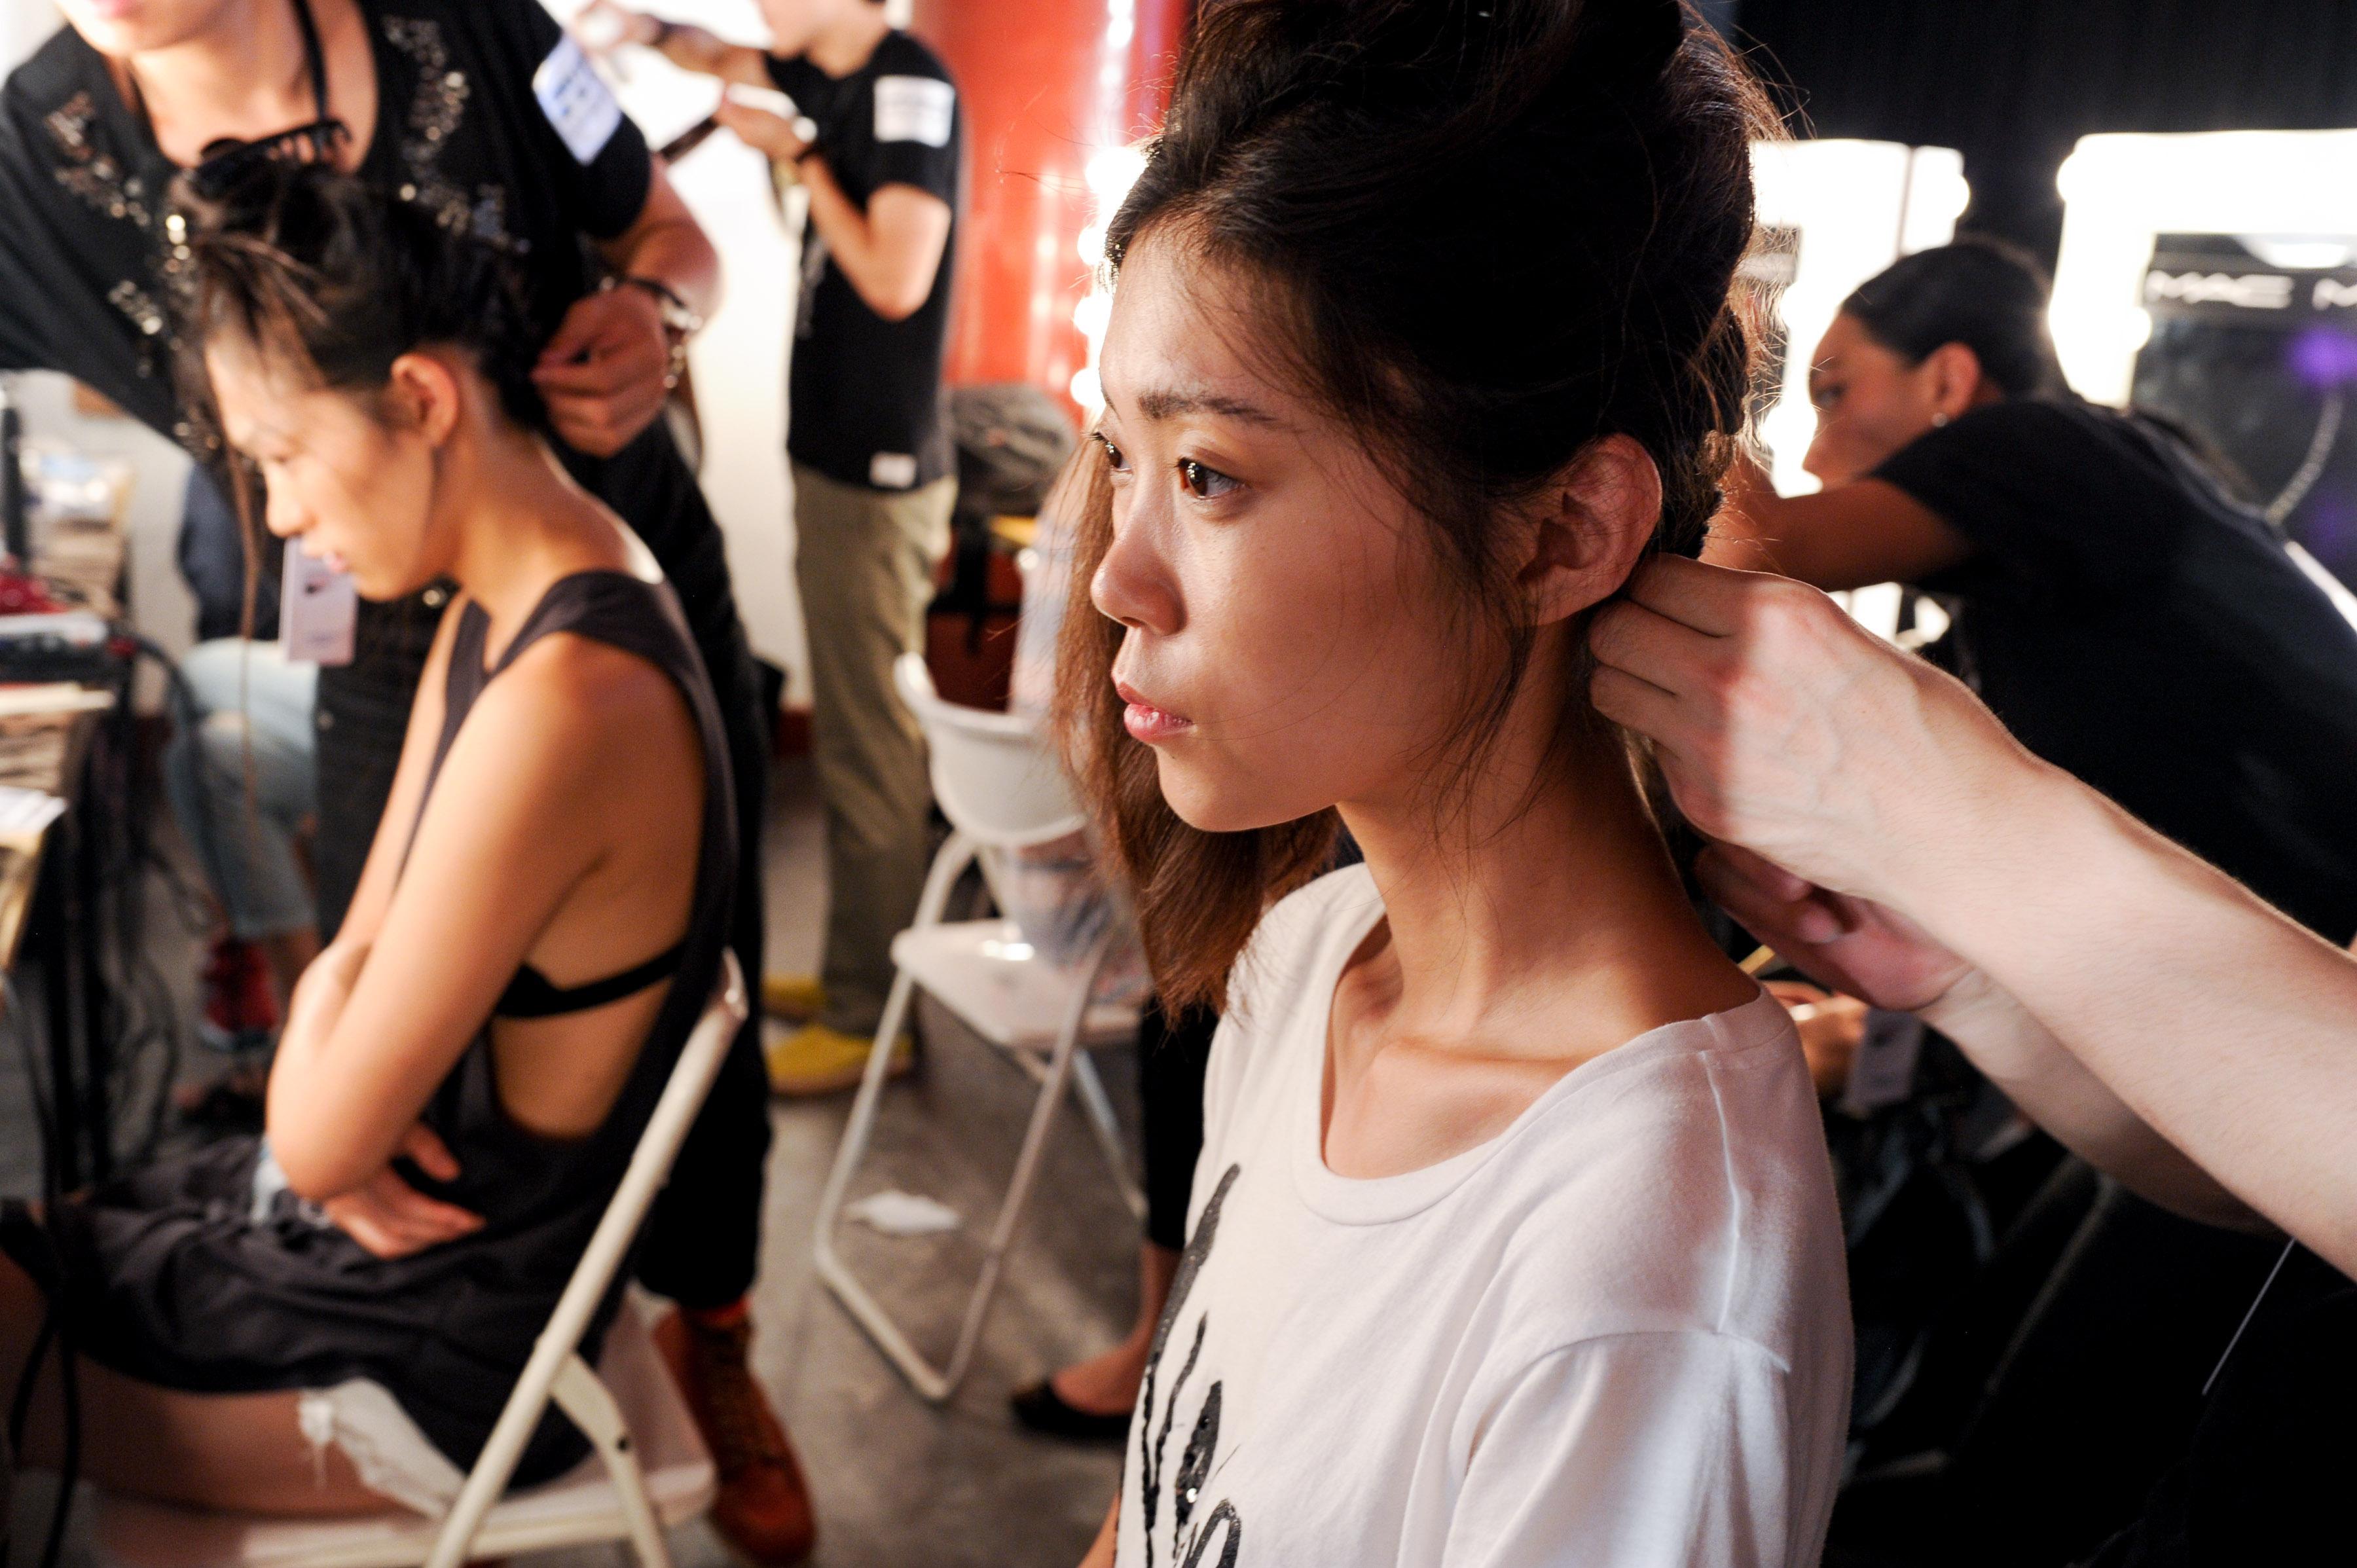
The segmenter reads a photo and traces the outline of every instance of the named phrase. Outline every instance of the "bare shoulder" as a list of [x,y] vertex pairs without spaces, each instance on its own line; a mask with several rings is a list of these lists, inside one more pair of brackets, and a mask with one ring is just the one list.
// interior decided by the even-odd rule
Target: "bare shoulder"
[[670,676],[642,657],[587,636],[557,631],[537,640],[486,688],[476,707],[484,730],[506,737],[506,744],[558,748],[585,761],[628,760],[634,770],[659,757],[678,754],[690,768],[696,759],[696,725],[686,699]]

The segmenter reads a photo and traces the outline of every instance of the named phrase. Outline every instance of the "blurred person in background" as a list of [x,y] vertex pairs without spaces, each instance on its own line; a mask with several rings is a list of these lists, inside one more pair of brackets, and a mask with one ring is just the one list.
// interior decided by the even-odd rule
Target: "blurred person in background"
[[279,584],[274,562],[253,562],[233,508],[200,467],[189,475],[177,556],[197,603],[197,645],[181,660],[174,732],[163,772],[175,820],[219,906],[223,927],[208,950],[198,1029],[206,1044],[241,1059],[219,1078],[175,1090],[182,1112],[210,1125],[259,1127],[267,1052],[300,973],[319,950],[316,906],[300,842],[317,809],[314,703],[318,666],[287,659],[277,643]]
[[2350,780],[2357,776],[2357,633],[2262,517],[2239,502],[2175,428],[2136,412],[2093,405],[2068,391],[2045,322],[2048,284],[2032,261],[1996,242],[1975,239],[1910,255],[1855,291],[1813,353],[1809,378],[1819,424],[1804,465],[1825,487],[1814,495],[1778,497],[1756,465],[1739,464],[1709,560],[1775,571],[1830,591],[1891,581],[1921,587],[1951,610],[1952,627],[1928,655],[1974,689],[2022,743],[2237,877],[2336,944],[2357,933],[2357,814],[2346,810]]
[[[931,49],[888,22],[882,0],[759,0],[772,39],[768,50],[729,44],[703,30],[601,3],[582,22],[730,84],[785,92],[802,123],[724,97],[717,117],[750,145],[793,172],[809,195],[792,358],[788,444],[795,495],[796,577],[807,629],[813,682],[814,757],[826,824],[829,911],[819,975],[778,977],[764,987],[770,1010],[800,1026],[770,1047],[771,1086],[789,1096],[847,1090],[861,1077],[892,981],[889,942],[913,918],[931,856],[930,789],[920,734],[892,683],[894,660],[923,647],[924,616],[948,542],[957,479],[941,391],[961,196],[963,121],[952,76]],[[914,1042],[897,1046],[896,1071],[909,1063]]]

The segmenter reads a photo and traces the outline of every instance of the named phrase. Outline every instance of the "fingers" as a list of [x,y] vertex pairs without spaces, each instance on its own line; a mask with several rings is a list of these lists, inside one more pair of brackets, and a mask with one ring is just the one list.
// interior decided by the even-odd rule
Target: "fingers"
[[594,456],[612,456],[645,429],[660,413],[666,394],[670,356],[659,312],[640,290],[615,289],[579,300],[570,311],[532,373],[534,383],[548,404],[551,423],[558,435],[575,448]]
[[428,1176],[436,1180],[447,1182],[455,1180],[460,1173],[459,1165],[440,1138],[422,1122],[412,1126],[400,1144],[398,1153],[408,1158]]
[[1677,697],[1639,676],[1614,666],[1599,664],[1590,678],[1590,700],[1599,715],[1640,734],[1672,750],[1678,749],[1693,722],[1691,715],[1682,711]]
[[1684,690],[1692,682],[1695,672],[1710,655],[1717,639],[1660,612],[1634,603],[1623,602],[1608,607],[1595,618],[1588,635],[1589,647],[1601,666],[1618,670],[1673,694]]
[[1729,635],[1741,625],[1745,602],[1765,583],[1783,581],[1763,574],[1741,572],[1682,557],[1664,555],[1649,562],[1631,579],[1627,598],[1663,617],[1713,637]]
[[1725,860],[1732,869],[1756,886],[1768,896],[1788,902],[1798,902],[1813,891],[1813,886],[1804,878],[1795,875],[1748,849],[1730,843],[1720,843],[1706,846],[1704,854]]
[[544,362],[532,372],[533,381],[544,398],[608,398],[619,396],[651,376],[659,386],[667,358],[660,353],[649,355],[634,345],[599,345],[591,348],[591,357],[576,362]]
[[789,156],[801,149],[791,122],[766,110],[750,107],[725,95],[715,110],[715,119],[748,145],[776,157]]
[[549,403],[551,424],[556,434],[567,446],[592,457],[609,457],[624,448],[651,424],[662,407],[660,398],[649,399],[634,392],[614,399],[551,398]]
[[424,1197],[387,1171],[359,1190],[330,1201],[325,1207],[329,1219],[371,1255],[387,1259],[403,1257],[457,1240],[481,1228],[483,1219],[467,1210]]
[[1792,959],[1798,948],[1822,946],[1839,940],[1849,929],[1838,914],[1813,888],[1804,884],[1797,897],[1755,878],[1713,846],[1697,858],[1695,874],[1706,894],[1743,926]]

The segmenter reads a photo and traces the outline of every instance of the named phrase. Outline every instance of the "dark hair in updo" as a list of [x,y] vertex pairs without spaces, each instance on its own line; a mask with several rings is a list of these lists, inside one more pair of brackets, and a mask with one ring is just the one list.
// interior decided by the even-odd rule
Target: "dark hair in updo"
[[1917,365],[1949,342],[1972,349],[1985,375],[2009,398],[2057,394],[2068,391],[2047,320],[2051,285],[2044,271],[2028,251],[1986,236],[1972,236],[1906,256],[1854,291],[1841,307],[1877,342]]
[[530,430],[545,431],[547,412],[530,373],[545,339],[510,259],[491,243],[445,225],[430,211],[322,163],[262,158],[221,192],[202,194],[189,177],[176,183],[169,220],[176,245],[178,371],[184,400],[210,444],[220,439],[203,355],[208,340],[227,330],[250,341],[266,360],[289,361],[320,387],[364,394],[382,390],[397,358],[425,346],[463,349],[495,390],[509,418]]
[[[1641,442],[1661,469],[1664,500],[1652,548],[1690,556],[1700,549],[1750,391],[1751,339],[1730,288],[1755,227],[1749,147],[1776,129],[1762,95],[1722,43],[1676,0],[1213,0],[1180,60],[1168,119],[1106,236],[1112,269],[1150,234],[1246,280],[1273,367],[1353,432],[1432,529],[1439,562],[1466,589],[1468,638],[1504,651],[1498,679],[1471,697],[1455,753],[1469,771],[1512,706],[1536,638],[1515,596],[1501,516],[1539,499],[1596,440],[1617,433]],[[1123,628],[1092,609],[1089,584],[1111,541],[1110,492],[1101,474],[1074,476],[1087,487],[1060,662],[1059,714],[1067,746],[1135,890],[1142,934],[1166,1001],[1215,998],[1265,904],[1321,867],[1337,825],[1333,812],[1257,832],[1212,835],[1186,826],[1161,798],[1151,752],[1127,739],[1109,672]]]

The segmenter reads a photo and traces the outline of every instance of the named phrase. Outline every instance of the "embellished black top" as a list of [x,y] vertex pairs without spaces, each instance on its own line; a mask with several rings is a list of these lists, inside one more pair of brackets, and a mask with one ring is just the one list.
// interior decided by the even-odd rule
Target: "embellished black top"
[[[369,146],[360,174],[431,209],[447,223],[511,247],[530,276],[535,305],[551,325],[597,281],[581,241],[610,239],[629,230],[644,206],[652,166],[643,138],[624,116],[585,163],[535,94],[534,76],[570,45],[535,0],[360,0],[376,59],[380,99],[374,125],[350,127]],[[59,369],[96,389],[152,427],[187,441],[165,361],[165,288],[177,263],[163,219],[166,193],[177,171],[116,86],[104,58],[65,27],[8,79],[0,101],[0,369]]]

